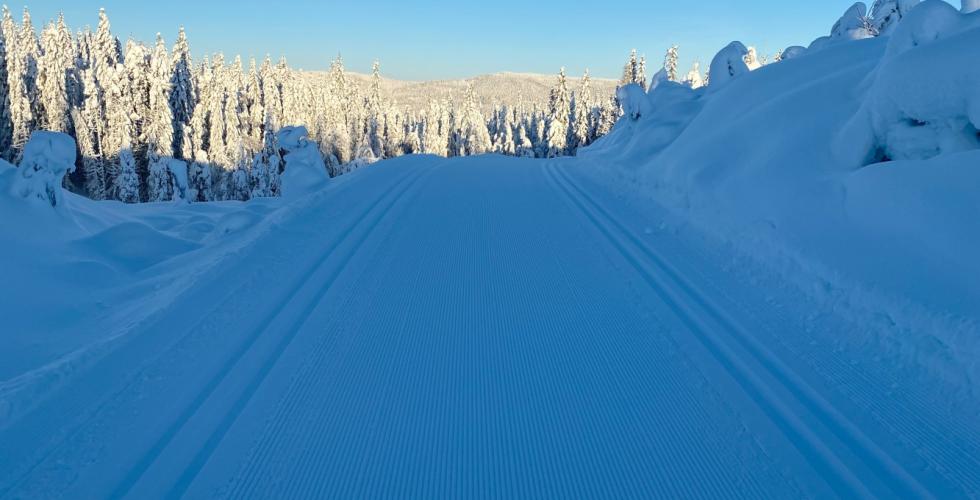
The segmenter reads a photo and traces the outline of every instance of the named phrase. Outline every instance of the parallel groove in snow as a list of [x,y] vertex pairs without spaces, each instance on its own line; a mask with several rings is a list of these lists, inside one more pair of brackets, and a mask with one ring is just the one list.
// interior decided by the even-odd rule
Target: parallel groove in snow
[[[222,493],[228,497],[465,497],[486,498],[654,495],[730,497],[743,492],[760,496],[779,490],[778,482],[761,482],[759,471],[732,471],[731,436],[710,434],[719,428],[717,409],[703,406],[711,395],[692,386],[692,374],[678,368],[678,361],[654,346],[670,339],[642,336],[642,354],[623,351],[644,326],[632,309],[582,290],[562,258],[552,253],[571,241],[569,234],[556,241],[544,230],[558,205],[530,201],[549,191],[538,169],[520,174],[527,193],[472,193],[473,186],[448,184],[465,192],[450,197],[434,189],[400,219],[413,222],[382,243],[399,253],[378,263],[385,287],[360,306],[362,311],[379,311],[379,318],[333,319],[324,327],[324,339],[336,339],[338,325],[351,324],[347,349],[338,350],[339,340],[325,340],[312,351],[306,369],[284,395],[255,451]],[[529,224],[514,218],[516,207],[548,210]],[[544,290],[555,295],[542,302]],[[378,286],[370,278],[364,287]]]
[[[887,486],[896,490],[904,496],[929,497],[928,491],[912,476],[883,452],[809,387],[762,347],[758,345],[725,313],[714,306],[681,277],[653,250],[648,247],[577,186],[559,168],[551,168],[550,172],[583,214],[611,240],[615,241],[620,250],[676,310],[690,326],[691,331],[699,336],[725,365],[743,382],[743,386],[772,417],[784,432],[801,447],[805,455],[815,460],[814,465],[823,471],[826,479],[837,478],[832,482],[841,494],[871,495],[861,479],[852,473],[818,437],[805,427],[796,415],[790,413],[749,367],[738,360],[702,319],[697,317],[699,311],[707,314],[720,324],[782,384],[811,411],[876,473],[882,478]],[[659,280],[647,270],[645,264],[632,255],[636,250],[671,281]],[[696,313],[685,301],[697,304]]]
[[[323,254],[313,267],[303,274],[299,282],[290,287],[291,292],[257,325],[247,339],[232,355],[221,370],[211,379],[194,400],[180,415],[143,457],[139,459],[109,495],[114,498],[124,497],[183,427],[205,403],[239,361],[252,347],[261,335],[267,331],[273,322],[279,318],[279,313],[334,255],[337,249],[361,226],[367,223],[368,229],[354,242],[354,251],[370,233],[370,229],[389,212],[419,178],[415,176],[409,181],[409,176],[394,184],[350,224]],[[169,493],[167,497],[179,497],[221,439],[228,428],[282,352],[295,336],[306,317],[352,255],[353,250],[343,257],[314,299],[295,320],[266,362],[261,365],[258,372],[254,374],[245,391],[202,447]],[[368,216],[381,207],[373,217]]]
[[[105,414],[120,397],[131,392],[146,376],[145,371],[156,363],[188,337],[190,332],[212,328],[215,322],[220,320],[220,311],[246,292],[245,287],[250,283],[246,280],[241,283],[223,287],[222,293],[214,302],[214,306],[199,312],[196,316],[156,317],[148,319],[160,323],[139,327],[155,335],[158,330],[167,336],[158,336],[145,343],[146,332],[138,332],[129,343],[110,355],[131,353],[131,349],[142,356],[124,357],[122,361],[139,363],[112,391],[100,393],[94,404],[85,391],[102,388],[106,385],[101,379],[116,381],[120,368],[126,366],[117,362],[99,364],[93,371],[105,369],[107,373],[85,374],[97,380],[78,391],[68,391],[56,401],[59,414],[68,415],[79,415],[75,422],[63,429],[58,439],[47,447],[18,474],[16,479],[0,487],[0,497],[27,486],[43,486],[31,481],[32,475],[60,453],[71,452],[72,440],[81,439],[80,435],[98,423],[96,418]],[[25,442],[39,442],[52,433],[52,429],[44,424],[43,418],[51,416],[43,413],[41,419],[33,417],[18,423],[28,427],[27,434],[37,434],[33,439],[23,439],[24,430],[18,429],[15,435]],[[326,190],[300,202],[303,206],[312,204],[325,195],[337,197],[350,191],[355,183],[347,183],[338,189]],[[182,336],[173,336],[174,328],[188,333]],[[186,327],[180,328],[185,319],[189,323]],[[403,181],[406,177],[396,179],[393,184]]]

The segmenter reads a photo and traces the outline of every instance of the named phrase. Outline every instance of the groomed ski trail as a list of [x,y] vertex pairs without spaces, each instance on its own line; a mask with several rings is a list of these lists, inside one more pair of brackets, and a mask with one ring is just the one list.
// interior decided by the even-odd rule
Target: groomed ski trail
[[[0,496],[7,498],[515,498],[948,497],[976,495],[978,431],[959,421],[916,410],[923,396],[891,401],[888,388],[858,368],[838,366],[831,352],[802,354],[766,343],[772,335],[805,335],[787,324],[759,320],[766,306],[748,300],[734,308],[739,289],[718,290],[724,272],[695,248],[687,252],[665,232],[650,238],[615,198],[585,185],[569,161],[543,162],[489,156],[450,160],[419,156],[389,161],[351,175],[343,184],[301,202],[261,240],[219,265],[181,300],[153,316],[114,351],[0,433]],[[957,445],[935,444],[953,434]]]

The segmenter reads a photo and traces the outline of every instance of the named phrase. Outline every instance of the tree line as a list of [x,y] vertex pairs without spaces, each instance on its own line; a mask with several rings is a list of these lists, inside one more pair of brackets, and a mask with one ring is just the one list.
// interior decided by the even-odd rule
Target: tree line
[[588,71],[577,84],[571,84],[562,68],[545,106],[531,105],[504,106],[483,104],[471,85],[452,101],[432,100],[424,110],[399,109],[383,92],[379,63],[375,63],[368,88],[362,90],[337,56],[324,80],[290,69],[285,59],[243,62],[241,56],[228,61],[220,53],[195,63],[183,28],[169,49],[160,34],[152,46],[131,39],[124,43],[112,33],[108,15],[101,9],[95,31],[89,28],[73,33],[62,16],[46,25],[38,36],[27,8],[19,25],[5,6],[0,21],[0,156],[17,163],[33,130],[64,132],[75,138],[78,149],[77,169],[65,181],[67,188],[97,200],[117,200],[129,203],[172,200],[180,192],[191,201],[238,200],[278,195],[282,162],[275,132],[285,126],[303,125],[319,147],[329,174],[334,177],[383,158],[419,153],[454,157],[487,153],[532,157],[551,157],[571,154],[609,131],[621,113],[615,99],[594,93]]

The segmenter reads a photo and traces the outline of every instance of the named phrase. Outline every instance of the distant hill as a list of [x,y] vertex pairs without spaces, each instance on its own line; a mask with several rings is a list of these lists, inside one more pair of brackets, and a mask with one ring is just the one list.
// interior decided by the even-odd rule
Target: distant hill
[[[550,89],[555,83],[557,76],[527,73],[500,72],[465,79],[422,81],[408,81],[383,78],[383,87],[399,108],[411,110],[419,110],[425,108],[432,99],[458,101],[467,86],[471,82],[484,107],[489,107],[500,104],[515,106],[522,102],[529,106],[534,104],[544,107],[547,103]],[[592,78],[592,84],[597,96],[613,96],[617,84],[615,80],[608,79]],[[362,89],[366,89],[370,81],[371,75],[347,73],[358,82]],[[580,83],[581,75],[569,75],[569,89],[573,91],[577,89]],[[316,79],[325,77],[326,72],[305,72]]]

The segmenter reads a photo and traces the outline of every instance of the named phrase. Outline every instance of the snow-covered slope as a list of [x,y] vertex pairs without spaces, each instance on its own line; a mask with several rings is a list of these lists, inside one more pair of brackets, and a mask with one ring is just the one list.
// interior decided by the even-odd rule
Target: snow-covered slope
[[980,261],[975,250],[980,247],[980,135],[980,81],[975,48],[980,45],[980,15],[962,15],[943,1],[929,0],[909,13],[890,36],[830,43],[801,55],[696,91],[666,83],[633,105],[644,111],[638,120],[622,120],[611,134],[580,154],[603,166],[595,176],[640,190],[758,259],[784,267],[787,276],[825,301],[869,317],[869,335],[879,335],[911,355],[931,358],[935,370],[950,370],[952,377],[980,376],[975,360],[980,356]]

